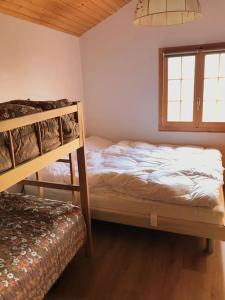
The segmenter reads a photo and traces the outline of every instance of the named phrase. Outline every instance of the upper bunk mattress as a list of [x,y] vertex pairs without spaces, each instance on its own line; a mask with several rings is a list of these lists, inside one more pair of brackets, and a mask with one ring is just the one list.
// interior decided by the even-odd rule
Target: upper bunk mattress
[[[222,155],[218,150],[206,148],[190,146],[156,145],[142,142],[122,141],[116,144],[95,148],[89,146],[86,152],[87,160],[87,167],[91,193],[93,193],[101,187],[133,197],[149,201],[155,201],[163,203],[211,208],[213,208],[219,205],[219,195],[223,182],[223,178]],[[63,180],[64,182],[68,182],[70,177],[69,165],[57,163],[50,166],[43,171],[43,177],[53,181]]]
[[86,238],[86,230],[83,216],[80,209],[72,204],[54,200],[40,199],[33,196],[25,196],[17,194],[0,193],[0,299],[9,300],[13,299],[22,300],[36,300],[43,299],[45,294],[56,280],[84,242]]
[[[54,101],[41,101],[17,100],[1,103],[0,104],[0,121],[11,119],[37,113],[48,110],[69,106],[75,104],[65,99]],[[38,156],[40,153],[37,136],[37,131],[36,124],[30,125],[18,128],[11,131],[12,135],[15,160],[16,165]],[[42,147],[43,153],[53,150],[61,145],[59,124],[57,118],[52,119],[40,122],[40,127]],[[79,136],[79,126],[75,119],[74,113],[60,117],[62,121],[63,142],[67,143]],[[7,133],[0,133],[0,172],[5,171],[12,167],[9,148],[10,142]]]

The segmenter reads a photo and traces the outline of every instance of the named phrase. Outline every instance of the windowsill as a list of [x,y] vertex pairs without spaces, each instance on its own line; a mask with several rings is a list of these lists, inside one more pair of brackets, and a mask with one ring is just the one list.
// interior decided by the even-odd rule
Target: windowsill
[[225,132],[225,124],[221,125],[220,123],[207,123],[207,126],[205,123],[201,123],[201,125],[197,127],[198,126],[193,125],[193,123],[184,123],[172,122],[168,122],[164,124],[159,124],[159,131],[166,131],[191,132],[216,132]]
[[165,124],[163,125],[159,125],[159,131],[165,131],[184,132],[200,132],[219,133],[225,133],[225,126],[212,126],[207,125],[196,127],[194,127],[190,125],[178,124]]

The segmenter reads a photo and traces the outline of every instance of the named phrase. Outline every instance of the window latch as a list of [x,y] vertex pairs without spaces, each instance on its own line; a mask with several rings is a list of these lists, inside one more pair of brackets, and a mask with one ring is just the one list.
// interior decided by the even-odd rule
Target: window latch
[[197,97],[197,111],[200,111],[200,97]]

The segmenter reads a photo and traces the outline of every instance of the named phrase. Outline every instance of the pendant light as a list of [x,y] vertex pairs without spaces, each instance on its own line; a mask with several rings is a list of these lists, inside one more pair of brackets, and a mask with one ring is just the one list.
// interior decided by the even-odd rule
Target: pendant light
[[197,19],[201,16],[201,12],[199,0],[139,0],[137,6],[135,13],[134,24],[138,25],[149,26],[156,26],[175,25],[182,24],[193,21]]

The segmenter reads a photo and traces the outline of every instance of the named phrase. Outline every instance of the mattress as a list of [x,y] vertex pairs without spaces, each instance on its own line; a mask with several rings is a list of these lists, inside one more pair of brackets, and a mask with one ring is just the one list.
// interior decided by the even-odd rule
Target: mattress
[[[218,205],[219,193],[220,189],[223,185],[223,176],[222,155],[218,150],[208,148],[189,146],[157,145],[141,142],[125,141],[120,142],[99,150],[86,150],[88,180],[91,192],[103,187],[135,198],[140,198],[149,201],[163,202],[169,204],[213,208]],[[41,171],[41,178],[53,181],[60,181],[68,183],[70,179],[70,172],[68,164],[60,163],[56,163]]]
[[[69,102],[66,98],[61,100],[53,101],[41,101],[17,100],[6,102],[0,104],[0,121],[28,115],[48,110],[72,105],[75,103]],[[35,124],[33,124],[12,130],[12,135],[16,165],[38,156],[40,152],[37,139],[37,129]],[[40,126],[42,145],[42,151],[45,153],[54,149],[61,145],[58,120],[55,118],[41,122],[40,121]],[[74,113],[68,115],[62,116],[63,143],[67,143],[79,136],[79,126],[75,119]],[[7,133],[0,133],[0,172],[6,171],[8,169],[12,166],[9,149],[10,142]]]
[[222,188],[220,191],[219,204],[212,209],[201,207],[186,206],[180,205],[171,204],[163,203],[159,201],[147,201],[142,199],[129,196],[116,192],[104,189],[97,191],[97,192],[90,194],[91,207],[94,217],[96,211],[100,211],[101,218],[107,220],[106,213],[104,216],[104,211],[114,212],[114,213],[118,212],[125,215],[140,215],[149,219],[150,220],[151,215],[190,221],[224,225],[224,218],[224,198]]
[[73,257],[86,240],[86,230],[84,220],[80,209],[69,202],[67,203],[55,200],[39,199],[34,196],[26,196],[19,194],[0,193],[0,299],[5,300],[17,299],[18,300],[36,300],[43,299],[45,295],[57,279]]

